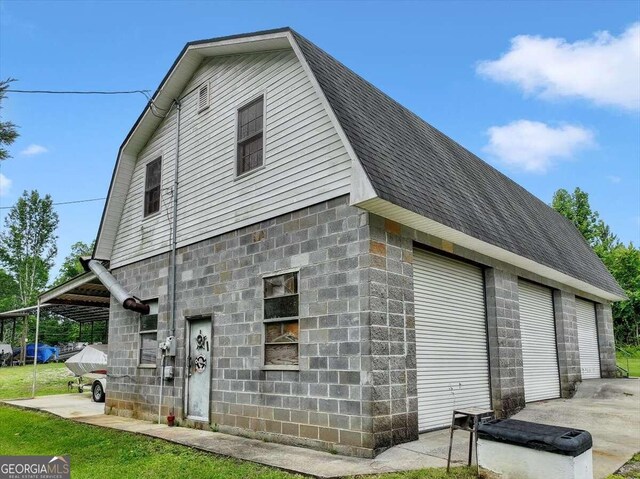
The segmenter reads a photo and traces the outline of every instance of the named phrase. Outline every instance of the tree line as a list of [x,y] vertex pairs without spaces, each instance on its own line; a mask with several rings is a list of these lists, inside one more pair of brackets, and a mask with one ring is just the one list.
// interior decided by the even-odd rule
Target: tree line
[[564,189],[557,190],[553,197],[551,206],[574,224],[626,293],[628,300],[614,303],[612,306],[616,343],[622,345],[639,345],[640,311],[640,250],[630,242],[626,245],[620,241],[610,228],[600,217],[599,213],[591,208],[588,194],[578,187],[571,193]]

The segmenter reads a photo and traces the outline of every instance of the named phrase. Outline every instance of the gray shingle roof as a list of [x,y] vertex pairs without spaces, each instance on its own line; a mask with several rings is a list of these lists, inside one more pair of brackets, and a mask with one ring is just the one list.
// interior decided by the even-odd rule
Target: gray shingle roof
[[291,31],[316,77],[374,188],[379,197],[469,235],[547,266],[616,295],[624,295],[623,291],[574,226],[561,215],[520,186],[385,94],[299,34]]

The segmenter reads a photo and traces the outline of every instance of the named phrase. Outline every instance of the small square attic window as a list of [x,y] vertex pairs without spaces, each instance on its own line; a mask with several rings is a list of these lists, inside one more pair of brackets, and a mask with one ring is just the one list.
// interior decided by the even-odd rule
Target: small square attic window
[[205,110],[209,107],[209,83],[204,83],[206,84],[201,85],[199,89],[198,102],[198,112],[201,112]]

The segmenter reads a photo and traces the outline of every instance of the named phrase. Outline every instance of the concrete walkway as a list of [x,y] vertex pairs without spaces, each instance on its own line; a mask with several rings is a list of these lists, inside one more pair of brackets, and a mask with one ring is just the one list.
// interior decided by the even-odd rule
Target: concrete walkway
[[[166,440],[213,453],[267,465],[289,471],[322,478],[329,478],[410,470],[433,467],[445,467],[448,442],[448,430],[443,430],[420,435],[419,440],[393,447],[372,460],[340,456],[313,450],[233,436],[225,434],[179,427],[173,428],[142,421],[101,414],[104,405],[90,402],[86,394],[68,394],[5,402],[16,406],[43,410],[87,424],[137,433]],[[528,405],[526,409],[515,416],[517,419],[572,427],[589,430],[594,438],[594,479],[603,478],[616,470],[636,452],[640,451],[640,379],[627,380],[589,380],[581,384],[575,399],[545,401]],[[454,460],[458,465],[466,462],[468,434],[458,431],[455,436]]]

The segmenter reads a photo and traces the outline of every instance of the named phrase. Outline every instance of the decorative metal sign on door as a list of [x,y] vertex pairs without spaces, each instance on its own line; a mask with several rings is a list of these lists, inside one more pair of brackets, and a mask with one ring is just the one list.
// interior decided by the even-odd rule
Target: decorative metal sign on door
[[[196,351],[209,351],[209,344],[207,336],[203,334],[201,329],[195,339],[196,341]],[[199,354],[195,360],[195,372],[200,373],[204,372],[206,370],[207,360],[204,354]]]

